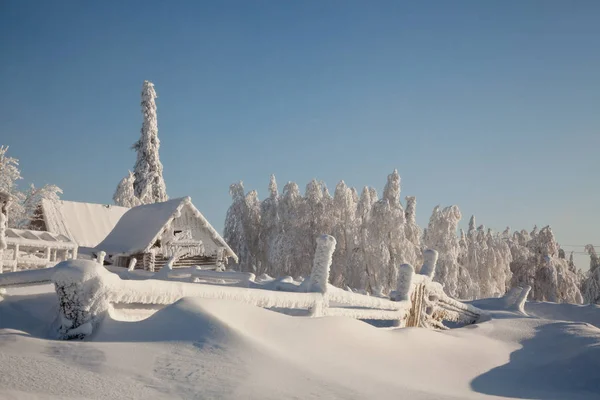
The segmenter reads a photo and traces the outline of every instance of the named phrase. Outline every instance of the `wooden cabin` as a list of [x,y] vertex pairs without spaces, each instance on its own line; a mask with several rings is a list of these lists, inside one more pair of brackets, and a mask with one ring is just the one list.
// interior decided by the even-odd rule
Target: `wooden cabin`
[[133,257],[137,260],[136,267],[152,271],[159,270],[171,257],[175,257],[174,267],[184,267],[198,265],[219,265],[226,264],[229,258],[233,258],[237,263],[237,256],[218,233],[192,203],[190,197],[173,199],[165,202],[144,205],[131,208],[124,214],[111,232],[95,249],[96,252],[105,251],[116,266],[127,267]]

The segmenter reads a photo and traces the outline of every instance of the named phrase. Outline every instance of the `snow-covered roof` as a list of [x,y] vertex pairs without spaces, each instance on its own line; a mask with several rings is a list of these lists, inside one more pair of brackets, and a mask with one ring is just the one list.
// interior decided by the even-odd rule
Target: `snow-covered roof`
[[200,219],[201,224],[208,232],[213,240],[226,250],[225,256],[232,257],[237,261],[237,256],[218,233],[192,203],[190,197],[184,197],[169,200],[164,202],[143,205],[131,208],[125,213],[110,233],[96,248],[111,254],[130,255],[148,252],[162,233],[165,227],[175,218],[179,215],[184,206],[189,205],[195,216]]
[[120,219],[129,209],[125,207],[110,205],[78,202],[59,200],[61,201],[55,201],[44,199],[42,203],[43,216],[47,231],[63,235],[70,238],[80,246],[89,247],[94,247],[100,243],[112,230]]
[[77,248],[77,244],[67,237],[61,234],[57,234],[45,231],[40,231],[24,230],[8,228],[5,232],[5,240],[8,245],[14,245],[38,247],[48,247],[66,249],[70,249]]

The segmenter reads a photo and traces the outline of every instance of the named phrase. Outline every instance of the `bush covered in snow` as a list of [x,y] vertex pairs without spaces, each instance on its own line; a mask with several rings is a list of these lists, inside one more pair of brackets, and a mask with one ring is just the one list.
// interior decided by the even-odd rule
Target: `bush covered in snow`
[[110,282],[120,279],[115,275],[109,272],[99,263],[89,260],[68,260],[60,263],[55,267],[52,277],[59,300],[59,337],[65,339],[82,338],[92,333],[93,329],[100,321],[110,306],[109,298]]

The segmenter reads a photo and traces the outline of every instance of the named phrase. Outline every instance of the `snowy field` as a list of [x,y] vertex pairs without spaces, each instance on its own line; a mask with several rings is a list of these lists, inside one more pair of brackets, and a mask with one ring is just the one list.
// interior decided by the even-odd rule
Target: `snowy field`
[[213,399],[461,399],[484,398],[577,399],[600,399],[600,307],[544,303],[526,303],[527,317],[503,309],[499,299],[478,300],[473,305],[490,311],[491,318],[476,325],[447,331],[437,331],[418,328],[390,329],[377,328],[357,320],[338,317],[313,318],[293,317],[233,301],[186,298],[159,310],[112,310],[92,339],[85,341],[58,341],[48,339],[58,306],[52,285],[10,289],[0,304],[0,399],[165,399],[182,398]]

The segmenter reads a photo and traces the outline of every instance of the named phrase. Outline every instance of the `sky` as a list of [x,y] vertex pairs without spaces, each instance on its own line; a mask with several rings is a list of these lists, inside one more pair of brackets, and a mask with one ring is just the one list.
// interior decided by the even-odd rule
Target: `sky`
[[[266,196],[270,173],[275,173],[281,190],[287,181],[296,181],[302,189],[312,178],[325,181],[332,192],[338,180],[360,189],[367,184],[382,191],[387,175],[397,168],[402,178],[402,194],[417,196],[417,221],[424,227],[435,206],[459,205],[463,215],[463,227],[473,213],[479,223],[497,230],[550,226],[565,249],[582,251],[586,243],[600,244],[599,181],[600,165],[600,1],[356,1],[146,1],[106,2],[1,0],[0,6],[0,144],[10,145],[9,154],[21,160],[23,184],[58,184],[67,200],[110,203],[117,184],[133,166],[136,157],[130,146],[139,138],[141,125],[140,92],[144,79],[154,82],[157,93],[160,152],[169,196],[189,196],[216,228],[221,231],[230,200],[228,186],[242,179],[247,190],[257,189],[261,198]],[[589,260],[580,255],[577,265],[586,268]]]

